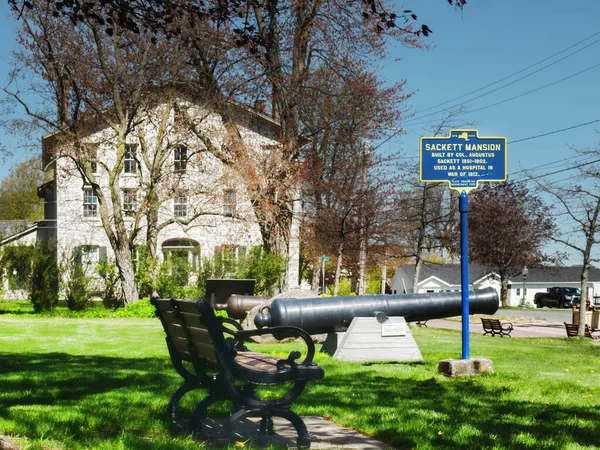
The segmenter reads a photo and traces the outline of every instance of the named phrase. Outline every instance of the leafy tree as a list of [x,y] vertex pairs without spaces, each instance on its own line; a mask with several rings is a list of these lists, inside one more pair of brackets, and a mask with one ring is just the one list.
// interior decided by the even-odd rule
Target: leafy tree
[[531,193],[527,188],[512,181],[502,183],[486,183],[470,194],[470,202],[468,218],[469,234],[469,255],[472,262],[494,265],[501,280],[501,300],[503,306],[507,306],[508,279],[522,271],[524,266],[538,266],[556,261],[555,257],[544,253],[543,248],[556,233],[556,228],[554,220],[550,213],[552,209],[545,205],[540,197]]
[[43,219],[43,203],[37,194],[37,190],[42,181],[42,173],[40,169],[40,158],[33,158],[19,164],[4,178],[0,184],[0,217],[4,220],[38,221]]

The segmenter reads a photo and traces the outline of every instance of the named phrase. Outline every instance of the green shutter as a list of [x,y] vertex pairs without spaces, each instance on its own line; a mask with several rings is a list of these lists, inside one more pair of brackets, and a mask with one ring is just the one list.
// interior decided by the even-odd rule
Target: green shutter
[[107,258],[107,247],[103,246],[100,246],[99,249],[99,263],[101,263],[106,262]]
[[78,246],[73,249],[73,257],[75,265],[81,265],[82,263],[82,247],[80,246]]

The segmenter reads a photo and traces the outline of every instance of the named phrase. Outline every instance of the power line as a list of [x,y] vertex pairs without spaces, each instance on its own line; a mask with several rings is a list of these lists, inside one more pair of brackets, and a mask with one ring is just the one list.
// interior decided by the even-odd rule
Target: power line
[[[468,110],[454,114],[453,116],[456,117],[474,113],[483,110],[506,103],[513,100],[517,99],[536,92],[542,90],[586,72],[590,70],[600,66],[600,63],[598,63],[582,70],[540,87],[523,93],[501,101],[483,106],[476,109]],[[413,125],[423,125],[435,122],[435,120],[430,121],[424,122]],[[406,121],[410,123],[410,120]]]
[[521,181],[524,182],[531,181],[537,179],[564,172],[571,170],[577,169],[588,165],[600,162],[600,159],[595,159],[597,160],[590,161],[577,165],[558,170],[544,174],[535,176],[529,177]]
[[513,141],[508,141],[512,146],[516,143],[522,142],[546,136],[563,132],[589,125],[591,124],[600,122],[600,119],[596,119],[591,121],[575,125],[565,128],[560,129],[545,133],[524,138]]
[[525,96],[531,94],[549,87],[574,77],[597,67],[600,66],[600,63],[594,65],[575,73],[540,87],[507,99],[491,104],[472,110],[468,110],[462,113],[455,114],[459,116],[472,113],[493,107]]
[[600,30],[582,40],[556,53],[533,64],[527,67],[486,85],[480,88],[474,90],[468,93],[454,98],[430,107],[421,110],[416,113],[417,114],[430,110],[454,101],[481,91],[487,88],[497,84],[510,78],[514,76],[524,72],[538,65],[559,55],[600,34]]
[[[559,59],[517,79],[475,97],[468,100],[470,102],[474,101],[518,82],[544,70],[592,46],[599,42],[600,42],[600,38],[591,43]],[[417,120],[451,110],[465,103],[464,101],[443,109],[425,115],[419,116],[419,113],[416,113],[416,116],[406,122],[411,122]]]

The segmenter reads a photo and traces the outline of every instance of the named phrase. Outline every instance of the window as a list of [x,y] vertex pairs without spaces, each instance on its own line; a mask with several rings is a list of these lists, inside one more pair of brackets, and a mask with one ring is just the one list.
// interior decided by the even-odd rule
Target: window
[[97,212],[98,200],[96,192],[91,188],[84,188],[83,193],[84,193],[83,208],[83,217],[97,217]]
[[521,292],[521,290],[522,289],[518,288],[516,290],[516,296],[520,296]]
[[187,154],[187,147],[183,145],[178,147],[174,151],[174,169],[176,173],[183,174],[186,172],[188,155]]
[[186,196],[182,195],[180,195],[174,199],[174,216],[176,217],[183,218],[187,217],[187,212],[188,200]]
[[76,264],[82,266],[87,275],[92,276],[96,274],[96,267],[101,262],[106,261],[106,247],[95,246],[91,245],[82,245],[84,246],[75,247],[73,252]]
[[224,190],[224,203],[223,212],[226,217],[234,217],[236,214],[236,194],[234,190]]
[[135,215],[138,208],[137,197],[137,191],[134,189],[123,189],[123,208],[125,215],[131,216]]
[[224,246],[217,247],[215,251],[218,260],[220,260],[223,270],[228,274],[235,272],[239,262],[243,261],[246,256],[246,247],[242,246],[228,245],[222,245]]
[[188,284],[190,273],[197,269],[200,252],[200,247],[197,241],[189,239],[172,239],[162,243],[163,258],[168,264],[172,278],[172,282],[175,286],[184,287]]
[[137,170],[136,161],[136,156],[137,146],[133,144],[126,144],[125,148],[124,163],[124,173],[135,174]]

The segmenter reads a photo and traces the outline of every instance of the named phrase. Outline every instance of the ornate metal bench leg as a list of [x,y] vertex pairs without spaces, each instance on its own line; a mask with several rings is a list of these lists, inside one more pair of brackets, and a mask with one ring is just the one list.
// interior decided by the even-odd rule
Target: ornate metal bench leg
[[300,416],[294,412],[288,409],[289,410],[277,411],[277,415],[288,420],[292,424],[296,430],[298,437],[297,444],[298,448],[310,448],[310,437],[308,431],[304,422]]
[[274,434],[274,430],[273,421],[272,417],[268,416],[263,416],[260,423],[260,430],[259,435],[263,436],[272,435]]
[[183,396],[187,393],[192,390],[201,388],[197,382],[189,382],[178,388],[172,396],[168,405],[167,410],[168,414],[171,418],[173,425],[180,428],[186,428],[179,424],[180,419],[179,414],[179,402]]
[[187,427],[187,432],[197,431],[197,433],[200,429],[201,424],[201,420],[204,416],[204,413],[209,406],[214,403],[221,400],[226,400],[227,396],[223,394],[211,394],[200,402],[196,407],[190,417]]

